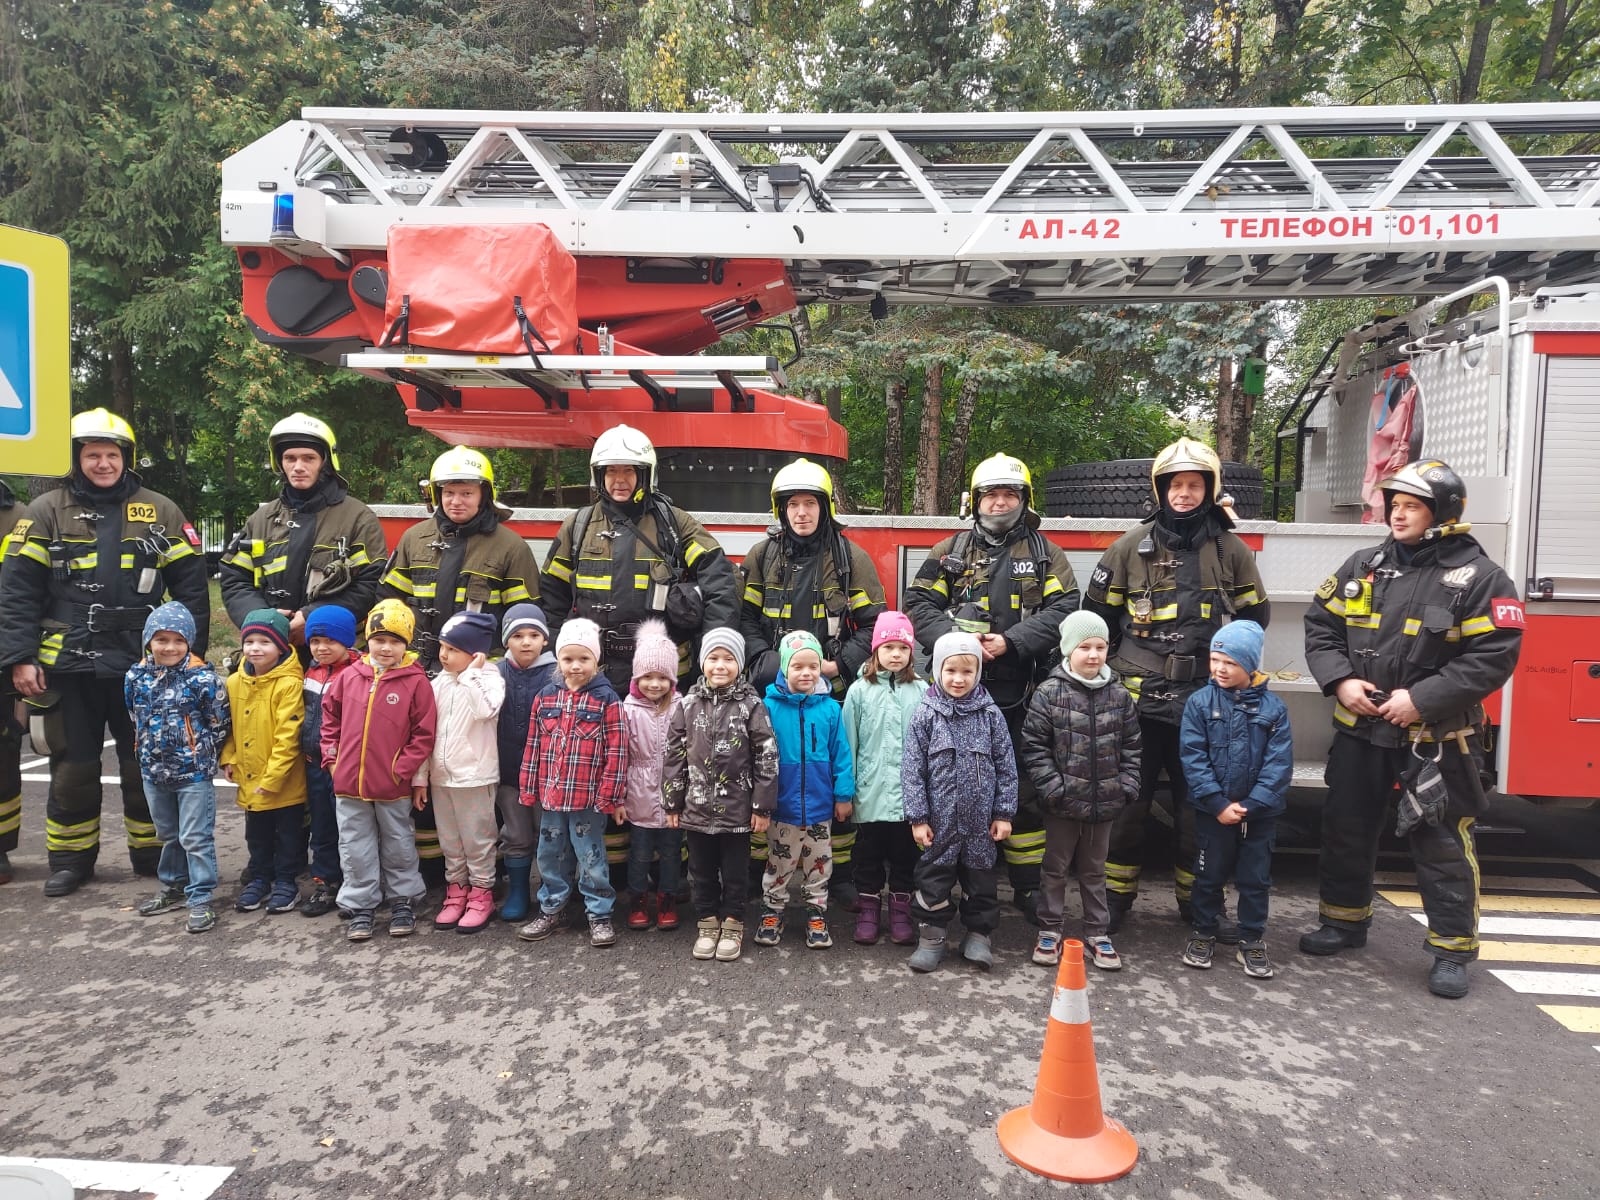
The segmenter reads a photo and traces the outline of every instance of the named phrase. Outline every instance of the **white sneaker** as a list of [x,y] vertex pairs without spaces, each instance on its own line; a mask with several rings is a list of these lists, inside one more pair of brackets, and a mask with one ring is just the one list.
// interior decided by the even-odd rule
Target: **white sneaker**
[[1090,941],[1086,949],[1094,965],[1100,969],[1110,971],[1122,969],[1122,961],[1112,942],[1105,936]]
[[710,960],[715,956],[721,933],[721,924],[715,916],[700,919],[697,924],[697,937],[692,949],[692,957],[698,960]]

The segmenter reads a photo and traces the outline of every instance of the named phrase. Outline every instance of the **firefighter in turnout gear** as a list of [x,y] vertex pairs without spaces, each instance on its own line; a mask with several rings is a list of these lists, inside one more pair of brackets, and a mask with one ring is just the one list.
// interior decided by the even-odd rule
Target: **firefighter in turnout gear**
[[[411,644],[420,665],[431,676],[438,672],[439,631],[450,617],[462,610],[490,614],[498,632],[507,609],[518,603],[539,603],[540,574],[528,542],[500,522],[510,511],[498,507],[492,466],[484,454],[460,445],[437,456],[427,480],[428,503],[434,513],[402,534],[385,568],[378,587],[379,599],[397,598],[413,612],[416,630]],[[431,802],[413,814],[419,863],[430,883],[442,880],[443,859]]]
[[359,627],[374,603],[387,552],[382,528],[370,507],[348,495],[348,483],[341,475],[337,444],[332,428],[317,418],[296,412],[277,423],[268,434],[270,465],[283,479],[278,497],[261,505],[234,537],[220,563],[220,586],[229,617],[239,626],[248,612],[264,608],[276,609],[290,620],[290,643],[303,646],[305,617],[322,605],[337,604],[352,612]]
[[[983,683],[1002,710],[1015,749],[1033,686],[1047,676],[1059,658],[1058,628],[1067,614],[1079,608],[1079,587],[1065,553],[1038,532],[1039,518],[1032,505],[1034,497],[1030,471],[1018,458],[1000,453],[981,462],[973,472],[970,489],[975,509],[974,527],[934,545],[905,592],[903,604],[922,647],[929,652],[937,638],[957,627],[975,633],[983,649]],[[1034,791],[1024,774],[1019,784],[1019,805],[1010,836],[1001,844],[1016,905],[1033,921],[1046,838]]]
[[[778,641],[783,633],[799,630],[814,634],[823,648],[822,675],[839,701],[870,655],[874,622],[888,608],[877,570],[865,551],[845,537],[839,524],[831,474],[821,465],[801,457],[777,472],[771,486],[772,510],[776,523],[742,561],[743,593],[739,626],[747,648],[747,675],[761,692],[778,676]],[[848,907],[854,900],[852,856],[856,833],[854,821],[835,821],[832,827],[833,895]],[[752,861],[765,859],[765,834],[752,834]]]
[[1406,466],[1380,484],[1390,536],[1381,545],[1357,552],[1320,586],[1305,616],[1306,662],[1325,694],[1335,697],[1335,735],[1328,759],[1319,866],[1321,926],[1300,938],[1301,951],[1321,956],[1364,945],[1372,915],[1373,880],[1380,836],[1399,785],[1424,805],[1424,814],[1408,831],[1427,923],[1426,946],[1435,959],[1427,984],[1435,995],[1458,999],[1469,991],[1467,964],[1478,956],[1479,877],[1472,826],[1487,805],[1482,779],[1486,728],[1483,701],[1512,677],[1526,619],[1514,585],[1468,532],[1463,481],[1443,461],[1427,460]]
[[102,408],[74,416],[71,427],[74,466],[64,484],[32,502],[9,536],[0,581],[0,659],[18,693],[37,702],[47,689],[56,697],[50,724],[62,740],[49,746],[50,778],[46,816],[46,843],[52,872],[45,885],[46,896],[67,896],[93,876],[100,843],[101,759],[105,729],[109,726],[116,745],[130,858],[136,873],[154,876],[161,849],[145,798],[133,743],[133,726],[123,700],[123,673],[140,657],[143,623],[168,596],[188,607],[196,623],[195,654],[205,654],[210,608],[206,565],[197,532],[170,498],[146,489],[128,466],[135,460],[135,435],[126,421]]
[[[1176,842],[1175,891],[1181,918],[1188,922],[1196,852],[1194,811],[1187,803],[1179,750],[1179,729],[1186,700],[1209,681],[1209,642],[1224,622],[1237,617],[1267,627],[1271,608],[1251,551],[1233,531],[1233,520],[1222,492],[1222,464],[1213,449],[1182,437],[1155,456],[1151,478],[1157,511],[1109,546],[1090,578],[1084,606],[1103,617],[1112,633],[1110,665],[1137,701],[1143,745],[1140,795],[1115,818],[1106,868],[1111,931],[1115,933],[1137,897],[1155,790],[1162,773],[1167,777]],[[1236,926],[1223,913],[1218,940],[1237,940]]]
[[[14,875],[8,856],[17,849],[20,839],[22,787],[20,764],[22,727],[15,717],[16,697],[12,689],[8,685],[0,690],[0,759],[0,884],[9,883]],[[24,507],[18,504],[10,488],[0,480],[0,573],[2,573],[7,538],[24,517]]]

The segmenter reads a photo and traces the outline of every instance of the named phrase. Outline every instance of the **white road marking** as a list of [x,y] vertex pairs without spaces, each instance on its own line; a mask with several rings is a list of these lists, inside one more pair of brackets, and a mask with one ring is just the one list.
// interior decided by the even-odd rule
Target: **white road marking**
[[[50,778],[48,773],[24,773],[21,777],[24,782],[41,782],[48,783]],[[121,781],[120,777],[102,775],[99,780],[103,784],[119,785]],[[213,781],[217,788],[235,788],[237,784],[219,778]]]
[[[1479,933],[1496,936],[1516,936],[1600,939],[1600,919],[1570,919],[1485,916],[1479,921]],[[1414,912],[1410,914],[1416,922],[1427,926],[1426,913]]]
[[[47,756],[33,759],[27,762],[21,764],[21,769],[25,771],[35,767],[47,764],[49,760]],[[115,739],[107,739],[103,744],[102,748],[109,748],[115,745]]]
[[0,1157],[0,1163],[34,1166],[58,1173],[79,1190],[146,1193],[154,1200],[207,1200],[233,1172],[234,1168],[218,1166],[190,1166],[46,1158]]
[[1572,996],[1600,999],[1600,973],[1495,969],[1488,973],[1515,991],[1527,994]]

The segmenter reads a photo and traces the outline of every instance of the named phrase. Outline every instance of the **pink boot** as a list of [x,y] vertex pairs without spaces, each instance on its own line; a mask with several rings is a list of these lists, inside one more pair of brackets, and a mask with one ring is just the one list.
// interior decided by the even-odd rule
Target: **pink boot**
[[458,933],[471,934],[479,931],[493,918],[493,898],[491,889],[474,887],[467,894],[464,914],[460,919],[456,928]]
[[876,944],[879,939],[882,910],[882,902],[878,896],[862,894],[859,898],[854,935],[854,942],[866,945]]
[[910,893],[891,893],[889,900],[889,925],[891,942],[898,945],[906,945],[915,943],[919,940],[912,917]]
[[455,928],[460,921],[467,906],[468,890],[467,885],[451,883],[447,885],[443,907],[434,919],[434,926],[438,929]]

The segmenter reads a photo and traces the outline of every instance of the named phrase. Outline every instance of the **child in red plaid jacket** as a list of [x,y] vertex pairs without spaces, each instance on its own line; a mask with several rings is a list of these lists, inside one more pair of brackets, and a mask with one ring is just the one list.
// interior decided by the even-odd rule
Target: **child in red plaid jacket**
[[[611,919],[616,895],[610,881],[604,837],[608,816],[622,825],[628,761],[628,742],[623,705],[604,674],[599,673],[600,632],[594,622],[579,618],[565,621],[557,638],[556,659],[561,682],[548,685],[536,698],[522,770],[521,803],[541,808],[537,853],[540,915],[518,932],[521,939],[535,941],[549,936],[564,924],[564,911],[575,887],[581,892],[589,921],[591,946],[614,946],[616,937]],[[567,877],[564,862],[576,857],[576,880]]]

